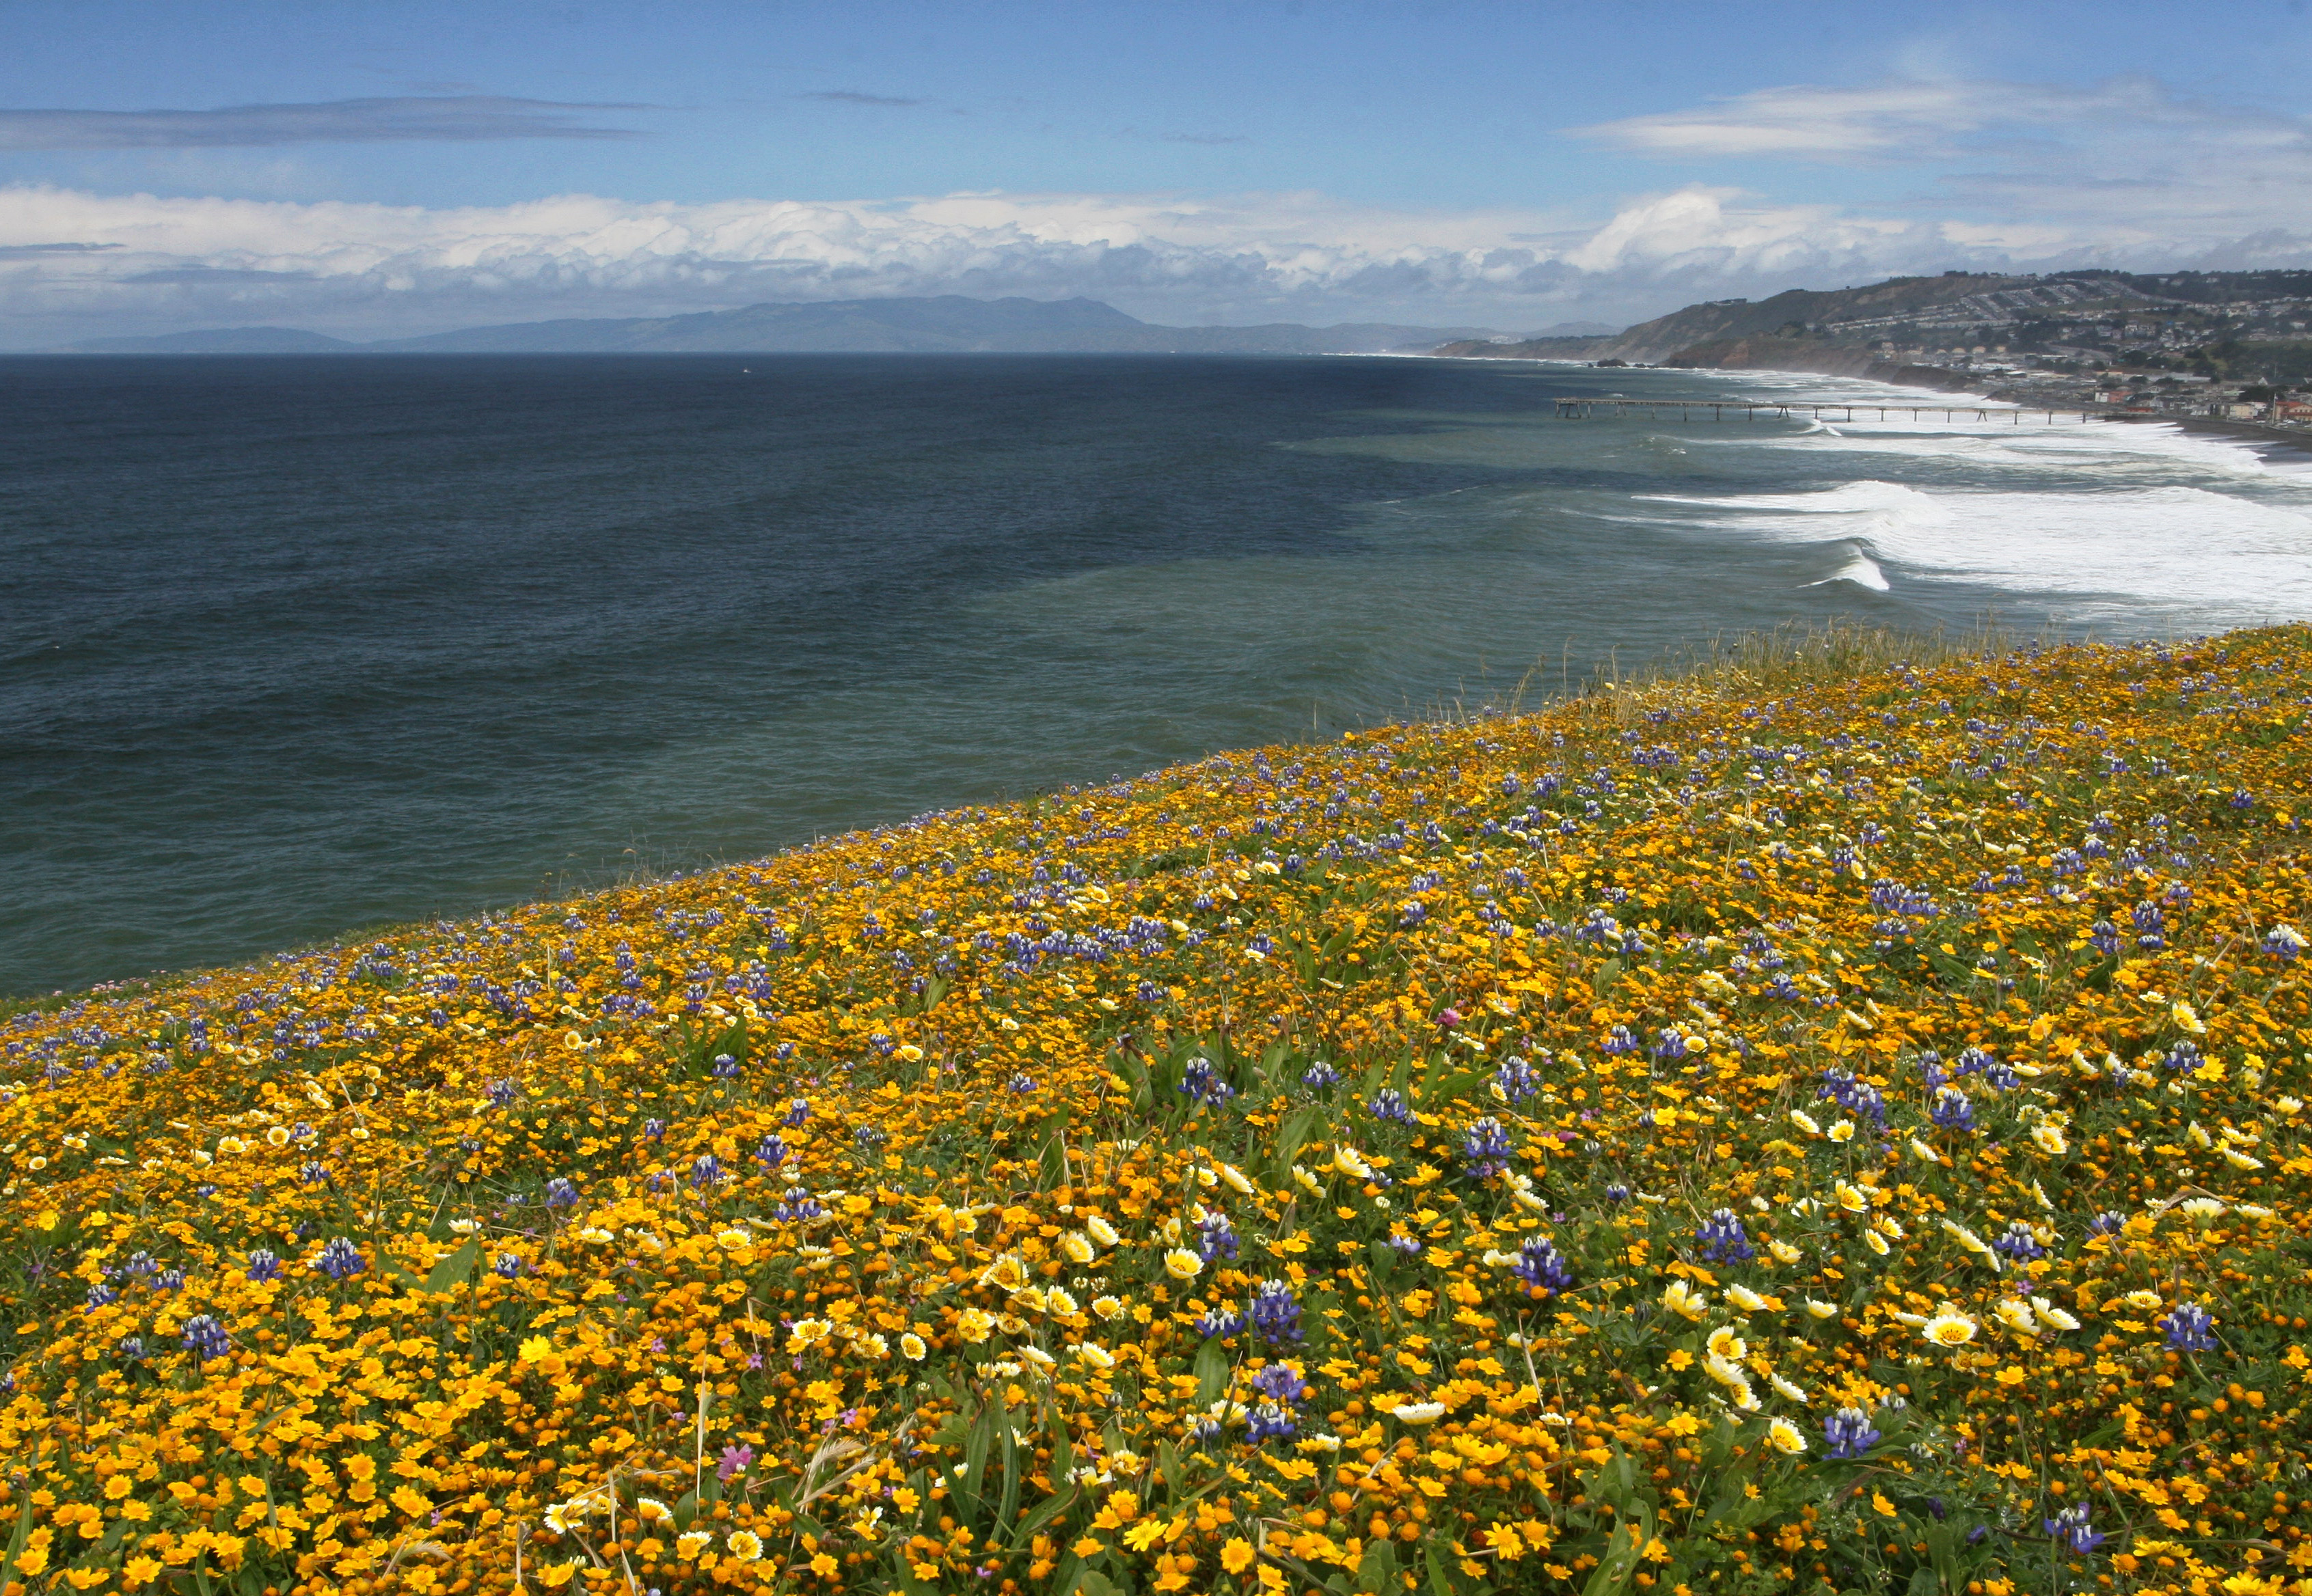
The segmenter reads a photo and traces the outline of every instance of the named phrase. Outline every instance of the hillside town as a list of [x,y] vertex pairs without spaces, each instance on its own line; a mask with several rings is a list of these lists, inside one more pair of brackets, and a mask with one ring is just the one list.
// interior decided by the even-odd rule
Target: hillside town
[[1703,302],[1607,336],[1460,342],[1437,349],[1439,354],[1585,360],[1608,365],[1816,371],[1929,387],[1961,388],[2025,405],[2312,430],[2312,271],[2184,272],[2150,275],[2094,270],[2027,275],[1951,272],[1834,291],[1791,291],[1758,302],[1738,299]]

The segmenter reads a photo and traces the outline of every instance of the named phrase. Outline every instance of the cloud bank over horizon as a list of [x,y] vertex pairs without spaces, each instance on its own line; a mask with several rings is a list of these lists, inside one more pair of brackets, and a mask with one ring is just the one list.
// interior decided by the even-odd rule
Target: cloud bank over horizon
[[[0,347],[42,347],[92,336],[274,322],[361,337],[556,317],[669,314],[756,301],[942,293],[1102,298],[1143,318],[1191,323],[1371,319],[1525,328],[1572,318],[1632,321],[1689,301],[1940,270],[2205,269],[2312,266],[2312,128],[2301,118],[2185,101],[2142,78],[2079,89],[1967,79],[1909,79],[1862,90],[1792,85],[1572,130],[1590,143],[1687,167],[1710,160],[1938,168],[1919,193],[1881,203],[1788,203],[1729,183],[1689,180],[1621,198],[1607,213],[1508,207],[1415,210],[1349,202],[1319,193],[1160,194],[980,192],[895,199],[642,202],[577,193],[495,206],[449,207],[103,193],[43,183],[0,188]],[[442,131],[435,137],[604,136],[558,118],[588,107],[474,97],[460,115],[514,119],[505,133]],[[311,112],[330,107],[255,107],[229,114]]]

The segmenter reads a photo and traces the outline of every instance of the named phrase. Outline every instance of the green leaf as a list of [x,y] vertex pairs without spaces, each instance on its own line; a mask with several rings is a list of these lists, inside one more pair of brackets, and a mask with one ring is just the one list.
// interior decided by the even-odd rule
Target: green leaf
[[1398,1564],[1394,1544],[1387,1539],[1374,1540],[1367,1547],[1358,1565],[1355,1590],[1374,1596],[1386,1592],[1394,1593],[1398,1590]]
[[999,1425],[1008,1421],[1007,1404],[1000,1398],[984,1409],[971,1429],[965,1453],[966,1470],[958,1495],[972,1515],[977,1517],[982,1497],[982,1483],[988,1458],[995,1442]]
[[1206,1341],[1197,1353],[1194,1365],[1197,1382],[1196,1407],[1201,1410],[1222,1399],[1229,1384],[1230,1368],[1226,1354],[1220,1341],[1216,1339]]
[[1327,1114],[1324,1106],[1311,1103],[1304,1105],[1289,1112],[1281,1123],[1274,1142],[1274,1168],[1280,1179],[1288,1174],[1298,1152],[1318,1136],[1318,1129],[1327,1123]]
[[8,1546],[4,1567],[5,1577],[13,1577],[16,1569],[17,1559],[23,1554],[31,1528],[34,1506],[29,1487],[31,1481],[20,1476],[16,1481],[21,1498],[18,1519]]
[[1607,1554],[1583,1589],[1582,1596],[1617,1596],[1630,1589],[1640,1565],[1641,1554],[1649,1539],[1650,1513],[1643,1522],[1626,1522],[1616,1528],[1609,1540]]
[[479,1258],[480,1249],[478,1238],[469,1240],[459,1248],[435,1264],[423,1283],[423,1290],[430,1295],[447,1295],[465,1284]]

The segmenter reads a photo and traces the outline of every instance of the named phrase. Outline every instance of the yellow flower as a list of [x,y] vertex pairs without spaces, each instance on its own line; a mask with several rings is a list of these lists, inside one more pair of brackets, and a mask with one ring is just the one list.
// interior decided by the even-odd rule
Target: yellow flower
[[995,1327],[994,1318],[978,1307],[967,1307],[959,1316],[957,1326],[958,1332],[967,1342],[976,1345],[984,1343]]
[[1095,1343],[1086,1342],[1078,1345],[1076,1351],[1079,1357],[1097,1369],[1107,1370],[1114,1367],[1116,1361],[1114,1356]]
[[2067,1145],[2060,1129],[2052,1124],[2043,1123],[2034,1126],[2030,1133],[2031,1140],[2042,1152],[2053,1156],[2061,1156],[2067,1152]]
[[1092,1312],[1104,1321],[1112,1321],[1124,1313],[1124,1304],[1113,1295],[1103,1295],[1094,1299],[1091,1304]]
[[1772,1240],[1767,1243],[1768,1251],[1776,1260],[1783,1264],[1794,1264],[1800,1262],[1804,1256],[1800,1250],[1786,1243],[1777,1240]]
[[1775,1451],[1787,1455],[1794,1455],[1807,1451],[1808,1443],[1803,1434],[1786,1419],[1776,1417],[1769,1420],[1767,1439]]
[[1187,1249],[1177,1248],[1167,1252],[1163,1260],[1166,1271],[1175,1278],[1184,1281],[1195,1279],[1202,1272],[1203,1263],[1198,1254]]
[[2195,1034],[2204,1033],[2205,1026],[2189,1002],[2178,1000],[2171,1007],[2171,1016],[2176,1024],[2185,1031]]
[[741,1529],[727,1537],[724,1544],[727,1549],[743,1562],[758,1561],[763,1554],[762,1542],[755,1533]]
[[1223,1568],[1231,1575],[1240,1574],[1255,1561],[1256,1554],[1252,1545],[1241,1537],[1234,1537],[1228,1540],[1222,1548],[1221,1558]]
[[1721,1327],[1711,1332],[1704,1345],[1711,1355],[1738,1362],[1747,1356],[1747,1348],[1745,1340],[1730,1327]]
[[1354,1179],[1364,1180],[1371,1178],[1371,1168],[1354,1149],[1344,1146],[1336,1148],[1332,1165],[1338,1173]]
[[1070,1293],[1062,1288],[1055,1286],[1044,1293],[1045,1308],[1047,1313],[1062,1318],[1073,1317],[1079,1311],[1078,1304]]
[[1870,1205],[1870,1197],[1865,1190],[1841,1181],[1836,1184],[1835,1192],[1839,1206],[1849,1213],[1860,1215],[1867,1212]]
[[1868,1231],[1863,1234],[1864,1243],[1876,1254],[1883,1257],[1888,1254],[1890,1251],[1889,1243],[1881,1234],[1875,1231]]
[[695,1561],[698,1555],[712,1539],[711,1533],[695,1531],[679,1535],[677,1539],[676,1547],[679,1559],[685,1562]]

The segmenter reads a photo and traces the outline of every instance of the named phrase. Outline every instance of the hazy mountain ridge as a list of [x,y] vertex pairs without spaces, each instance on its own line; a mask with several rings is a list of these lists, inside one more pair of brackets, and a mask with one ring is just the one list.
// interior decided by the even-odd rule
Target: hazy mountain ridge
[[1319,328],[1288,322],[1251,327],[1179,327],[1143,322],[1100,301],[1082,298],[1054,301],[1012,298],[989,301],[950,295],[924,298],[760,303],[734,310],[658,318],[565,319],[480,327],[418,337],[353,343],[288,328],[210,329],[149,337],[91,340],[53,353],[1109,353],[1303,354],[1429,350],[1442,339],[1485,336],[1486,329],[1352,322]]

